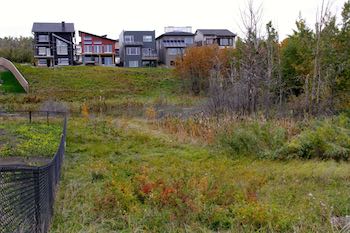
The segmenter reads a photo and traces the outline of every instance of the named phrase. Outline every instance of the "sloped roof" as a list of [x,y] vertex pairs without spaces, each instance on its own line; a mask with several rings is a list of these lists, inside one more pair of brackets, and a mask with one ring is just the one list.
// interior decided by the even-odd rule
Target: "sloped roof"
[[157,39],[161,38],[165,36],[194,36],[194,34],[193,33],[185,32],[178,31],[174,31],[172,32],[168,32],[163,34],[156,38]]
[[196,32],[196,33],[199,32],[203,34],[203,35],[207,35],[224,36],[230,36],[234,37],[237,35],[235,34],[230,31],[226,29],[198,29]]
[[95,34],[90,33],[82,31],[79,31],[79,36],[81,36],[81,33],[87,34],[92,36],[97,37],[108,40],[113,41],[115,41],[116,43],[117,40],[109,38],[107,38],[107,35],[100,36]]
[[63,26],[63,22],[61,23],[39,23],[35,22],[37,23],[33,23],[32,32],[75,32],[74,25],[73,23],[64,23],[64,28]]

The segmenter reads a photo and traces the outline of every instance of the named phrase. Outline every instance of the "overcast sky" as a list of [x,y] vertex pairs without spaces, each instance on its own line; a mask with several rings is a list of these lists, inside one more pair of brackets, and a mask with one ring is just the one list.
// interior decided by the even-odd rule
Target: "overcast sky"
[[[31,36],[32,22],[59,22],[63,21],[75,23],[75,29],[89,32],[95,34],[102,35],[107,34],[110,38],[117,39],[122,30],[156,30],[156,35],[163,34],[165,26],[192,26],[194,31],[199,28],[216,29],[226,28],[242,36],[241,27],[241,16],[240,11],[246,8],[248,0],[175,0],[171,1],[163,0],[63,0],[56,1],[40,0],[11,0],[9,1],[1,0],[0,5],[1,10],[0,17],[0,37],[9,36]],[[255,0],[257,6],[262,4],[264,18],[263,20],[264,24],[271,19],[279,31],[281,39],[292,33],[292,29],[295,28],[295,22],[298,17],[300,12],[307,21],[310,26],[314,25],[316,15],[317,7],[321,6],[322,0]],[[332,0],[332,11],[339,15],[343,5],[346,0]]]

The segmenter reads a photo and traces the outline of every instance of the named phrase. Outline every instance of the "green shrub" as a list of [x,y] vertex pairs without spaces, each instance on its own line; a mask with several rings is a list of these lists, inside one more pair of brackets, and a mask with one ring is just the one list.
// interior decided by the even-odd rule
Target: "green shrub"
[[274,156],[274,151],[282,146],[286,140],[287,135],[285,129],[278,127],[274,126],[269,123],[264,123],[254,122],[252,123],[246,123],[235,127],[232,132],[225,135],[221,137],[221,142],[228,147],[231,154],[236,156],[243,155],[253,156],[257,156],[261,158],[268,158]]
[[340,160],[344,160],[348,161],[350,158],[350,119],[343,115],[342,115],[334,119],[329,119],[315,122],[309,127],[303,131],[289,142],[284,145],[277,153],[279,158],[295,158],[310,159],[317,158],[325,160],[329,159]]

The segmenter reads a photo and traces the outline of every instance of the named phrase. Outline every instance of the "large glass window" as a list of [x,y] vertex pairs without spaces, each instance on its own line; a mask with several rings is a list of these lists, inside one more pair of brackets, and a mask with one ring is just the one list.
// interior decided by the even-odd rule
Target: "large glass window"
[[222,39],[220,39],[220,45],[223,46],[229,46],[230,44],[230,39],[224,38]]
[[129,43],[134,42],[134,36],[132,35],[125,35],[124,38],[125,43]]
[[45,59],[39,59],[38,61],[38,65],[44,66],[45,65],[46,67],[47,63],[47,60]]
[[38,54],[41,56],[45,56],[46,54],[46,47],[39,47],[38,50]]
[[127,47],[126,50],[127,55],[140,55],[140,48],[138,47]]
[[147,56],[151,55],[151,49],[149,48],[143,48],[142,50],[142,54],[145,56]]
[[113,49],[112,45],[105,45],[104,48],[104,52],[107,53],[112,53],[112,47]]
[[104,65],[112,65],[113,64],[112,59],[112,57],[105,57],[104,60]]
[[67,58],[58,58],[58,65],[69,65],[69,59]]
[[92,53],[92,46],[90,45],[85,45],[84,48],[84,53]]
[[193,38],[185,38],[184,42],[187,44],[193,44]]
[[92,37],[90,36],[85,36],[84,39],[84,41],[91,41],[92,39]]
[[57,53],[59,55],[68,55],[68,47],[67,43],[66,43],[62,41],[57,39],[56,41]]
[[139,61],[129,61],[129,67],[139,67]]
[[152,42],[152,36],[150,35],[144,35],[143,38],[143,42]]
[[94,53],[102,53],[102,46],[100,45],[94,45]]
[[182,49],[178,48],[168,48],[168,55],[181,55],[182,53]]
[[41,42],[49,42],[49,36],[47,35],[39,35],[38,37],[38,41]]

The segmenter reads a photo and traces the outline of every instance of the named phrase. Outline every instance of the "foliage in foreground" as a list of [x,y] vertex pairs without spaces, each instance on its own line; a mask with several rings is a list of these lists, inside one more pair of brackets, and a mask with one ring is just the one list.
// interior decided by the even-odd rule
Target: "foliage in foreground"
[[70,119],[67,153],[63,178],[58,196],[52,232],[200,232],[221,231],[244,232],[331,232],[330,216],[343,216],[349,214],[349,164],[345,163],[308,161],[295,161],[283,162],[242,158],[235,160],[220,151],[209,147],[179,142],[172,136],[154,131],[142,122],[133,120],[117,120],[109,118],[85,119]]
[[342,160],[346,161],[350,160],[350,118],[345,115],[341,115],[337,117],[314,120],[295,121],[290,119],[278,120],[270,120],[251,118],[246,118],[243,121],[237,118],[215,118],[202,115],[183,119],[176,117],[167,117],[159,121],[153,122],[158,128],[164,129],[168,132],[176,135],[182,140],[190,139],[210,144],[215,144],[226,149],[233,157],[247,156],[255,158],[266,159],[278,159],[282,160],[293,159],[301,159]]
[[25,157],[53,157],[58,148],[60,140],[60,136],[62,131],[62,126],[59,124],[52,124],[48,125],[45,123],[32,123],[30,124],[23,121],[19,121],[7,120],[1,119],[0,126],[0,157],[16,156]]

